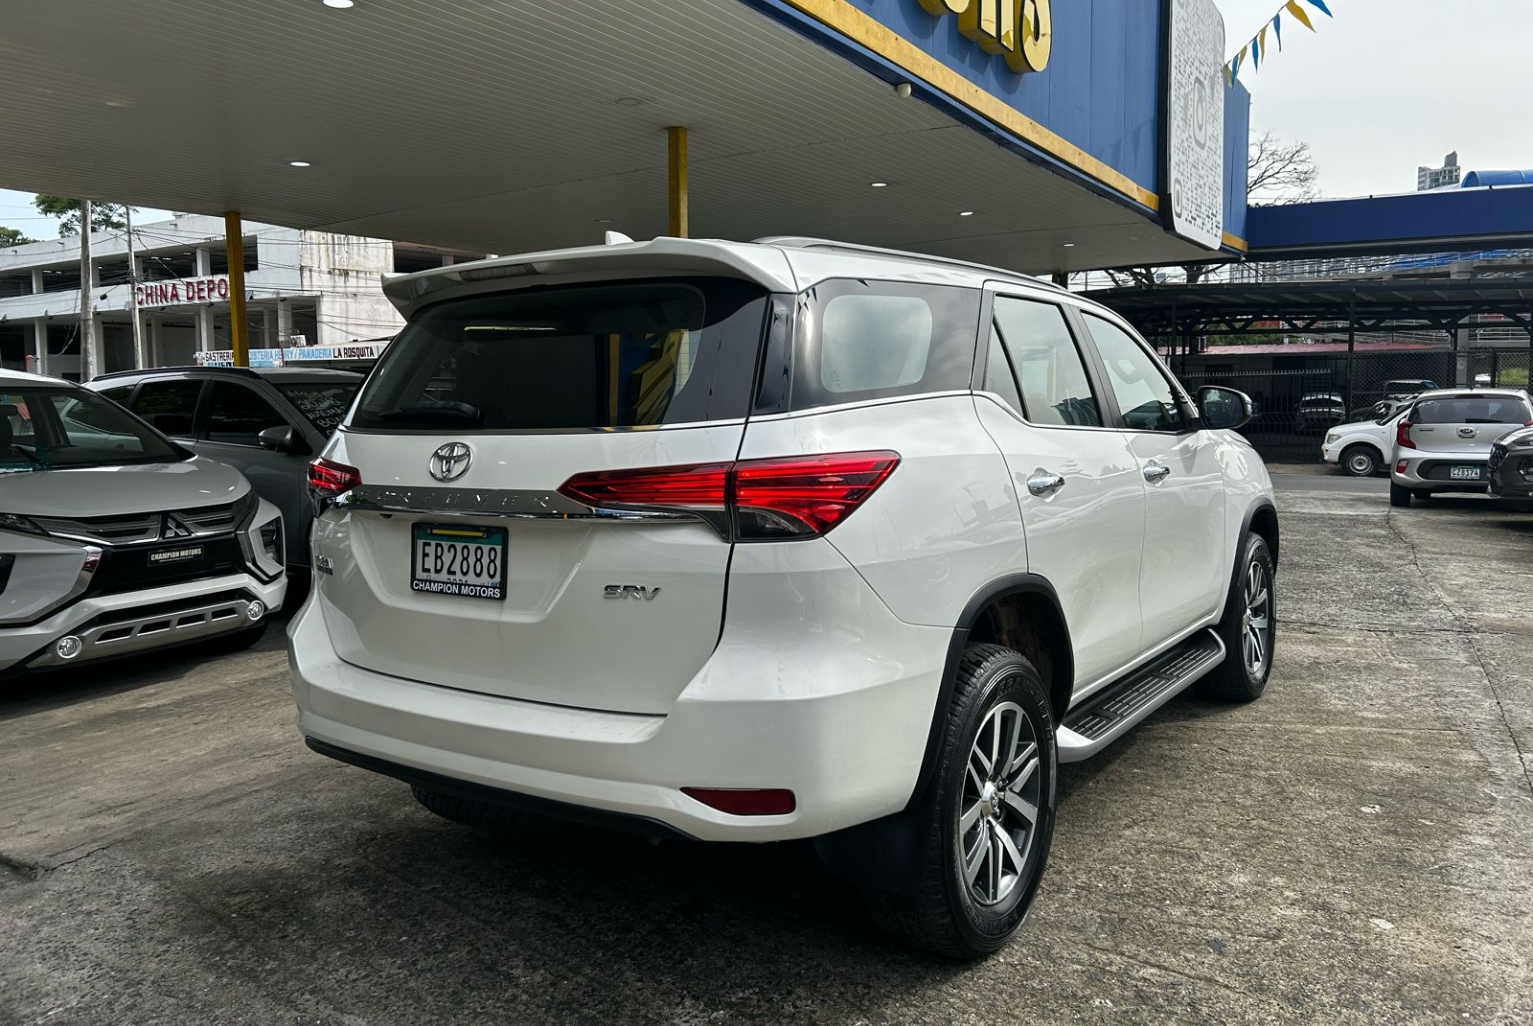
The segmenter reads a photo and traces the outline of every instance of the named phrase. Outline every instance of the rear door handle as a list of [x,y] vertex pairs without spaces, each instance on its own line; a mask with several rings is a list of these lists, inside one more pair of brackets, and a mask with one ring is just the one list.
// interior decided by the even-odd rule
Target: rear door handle
[[1146,480],[1152,482],[1158,481],[1170,475],[1172,469],[1163,465],[1153,463],[1143,467],[1143,475]]
[[1042,468],[1037,468],[1029,477],[1026,482],[1029,492],[1036,496],[1043,496],[1051,494],[1064,486],[1066,480],[1062,475],[1056,474]]

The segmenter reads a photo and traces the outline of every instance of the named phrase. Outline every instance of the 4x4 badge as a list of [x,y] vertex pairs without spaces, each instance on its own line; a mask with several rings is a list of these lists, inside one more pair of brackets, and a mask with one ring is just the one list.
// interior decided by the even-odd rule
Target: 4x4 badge
[[428,463],[428,469],[432,477],[440,481],[452,481],[461,477],[470,467],[472,460],[472,452],[467,444],[460,442],[451,442],[438,447],[431,456]]

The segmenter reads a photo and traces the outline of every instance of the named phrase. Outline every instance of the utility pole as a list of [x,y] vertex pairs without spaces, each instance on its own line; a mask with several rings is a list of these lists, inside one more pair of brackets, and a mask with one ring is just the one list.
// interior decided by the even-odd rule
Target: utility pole
[[81,383],[91,381],[97,372],[93,310],[93,286],[91,267],[91,231],[92,219],[91,200],[80,200],[80,333],[81,372],[80,377]]
[[137,369],[146,369],[148,363],[141,331],[137,293],[137,279],[136,250],[131,215],[131,205],[125,205],[128,261],[129,307],[133,349],[135,356],[135,365]]

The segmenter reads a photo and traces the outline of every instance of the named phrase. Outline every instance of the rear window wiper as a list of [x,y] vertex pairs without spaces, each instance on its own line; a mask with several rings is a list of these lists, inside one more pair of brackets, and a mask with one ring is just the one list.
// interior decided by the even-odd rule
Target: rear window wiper
[[377,414],[378,419],[384,421],[406,421],[435,424],[479,426],[483,419],[482,411],[472,404],[447,400],[435,400],[402,404],[395,409]]

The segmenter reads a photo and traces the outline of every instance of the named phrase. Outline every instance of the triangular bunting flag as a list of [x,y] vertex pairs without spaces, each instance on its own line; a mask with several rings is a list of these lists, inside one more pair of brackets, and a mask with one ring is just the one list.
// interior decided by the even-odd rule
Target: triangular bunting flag
[[1267,46],[1266,42],[1267,26],[1265,26],[1258,32],[1258,41],[1263,53],[1267,53]]
[[1282,47],[1281,16],[1281,12],[1275,15],[1271,24],[1276,36],[1279,48],[1281,53]]
[[1299,5],[1298,0],[1288,0],[1285,7],[1299,22],[1312,31],[1314,31],[1314,27],[1306,12]]
[[1324,0],[1306,0],[1310,5],[1317,8],[1329,17],[1333,17]]
[[1230,63],[1224,66],[1224,73],[1226,80],[1227,88],[1233,86],[1233,80]]
[[1261,53],[1261,48],[1257,39],[1253,38],[1250,44],[1253,71],[1259,72]]

